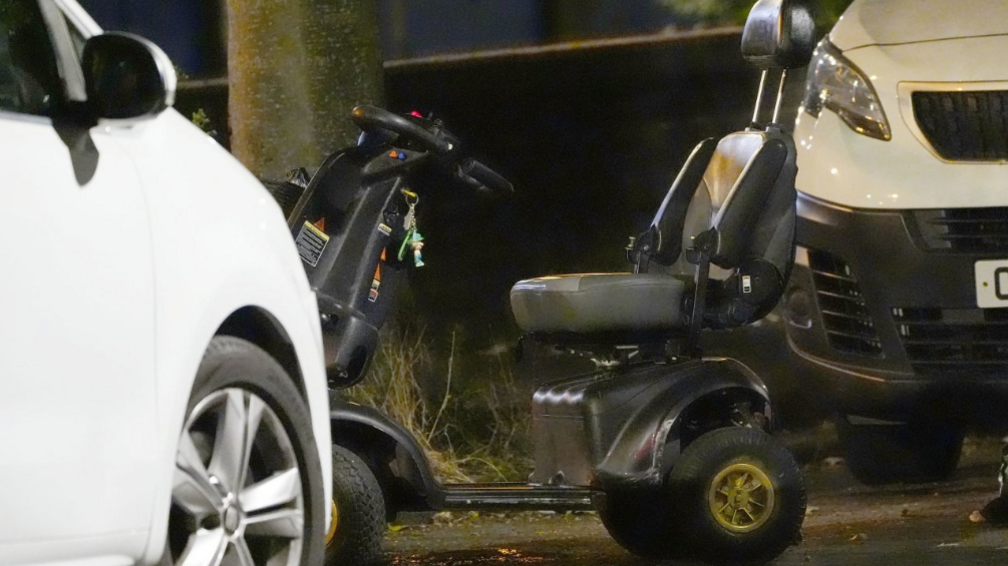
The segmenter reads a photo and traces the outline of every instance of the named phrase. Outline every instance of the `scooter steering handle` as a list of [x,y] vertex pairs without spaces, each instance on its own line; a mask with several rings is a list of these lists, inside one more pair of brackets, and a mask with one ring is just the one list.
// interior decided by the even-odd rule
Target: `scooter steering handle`
[[467,159],[460,167],[461,174],[473,180],[481,186],[491,190],[503,196],[511,196],[514,192],[512,183],[502,176],[485,165],[473,159]]
[[453,150],[453,144],[449,141],[438,136],[421,126],[403,117],[388,111],[373,106],[365,105],[354,108],[351,114],[352,121],[363,130],[371,130],[377,127],[394,133],[419,143],[439,154],[445,154]]

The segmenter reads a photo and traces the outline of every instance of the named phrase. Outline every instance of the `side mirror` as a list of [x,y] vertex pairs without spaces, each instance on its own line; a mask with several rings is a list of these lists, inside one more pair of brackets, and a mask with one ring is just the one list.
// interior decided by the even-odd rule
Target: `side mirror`
[[174,103],[177,78],[170,60],[162,50],[146,39],[128,33],[110,32],[89,38],[83,49],[82,65],[89,107],[94,118],[124,120],[149,118],[157,115]]

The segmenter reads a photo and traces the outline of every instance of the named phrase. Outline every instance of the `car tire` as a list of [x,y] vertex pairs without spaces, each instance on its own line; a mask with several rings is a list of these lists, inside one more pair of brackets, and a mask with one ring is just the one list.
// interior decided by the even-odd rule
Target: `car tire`
[[764,562],[773,559],[801,538],[800,530],[806,512],[806,496],[803,479],[799,466],[789,451],[766,433],[758,429],[734,427],[719,429],[703,434],[688,446],[669,474],[666,486],[667,498],[677,503],[680,532],[689,534],[682,538],[691,555],[713,562]]
[[895,483],[923,483],[948,479],[956,471],[961,453],[964,438],[962,430],[955,427],[923,422],[913,422],[906,424],[853,424],[846,415],[840,415],[837,424],[840,440],[843,447],[847,466],[857,480],[868,485],[879,485]]
[[325,551],[325,562],[327,566],[364,566],[375,564],[381,558],[381,548],[386,528],[386,514],[383,494],[378,481],[368,466],[355,453],[335,444],[332,449],[333,453],[333,473],[334,521],[332,533]]
[[320,463],[307,405],[291,378],[275,360],[259,347],[238,338],[219,336],[212,339],[200,365],[188,405],[177,451],[167,543],[161,564],[217,564],[223,560],[241,564],[300,566],[320,564],[323,560],[326,513]]

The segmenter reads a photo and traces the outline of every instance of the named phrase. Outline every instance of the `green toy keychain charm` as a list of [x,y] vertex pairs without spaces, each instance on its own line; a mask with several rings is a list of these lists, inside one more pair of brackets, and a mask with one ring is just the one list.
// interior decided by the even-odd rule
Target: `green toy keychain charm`
[[413,250],[414,264],[417,267],[422,267],[425,265],[422,259],[422,249],[424,246],[423,237],[418,231],[414,230],[407,240],[409,247]]
[[404,227],[406,234],[400,248],[397,256],[398,260],[402,261],[408,248],[413,251],[414,263],[415,267],[422,267],[425,265],[422,259],[423,237],[417,230],[417,225],[415,215],[415,209],[419,196],[405,188],[402,192],[406,199],[409,209],[405,218]]

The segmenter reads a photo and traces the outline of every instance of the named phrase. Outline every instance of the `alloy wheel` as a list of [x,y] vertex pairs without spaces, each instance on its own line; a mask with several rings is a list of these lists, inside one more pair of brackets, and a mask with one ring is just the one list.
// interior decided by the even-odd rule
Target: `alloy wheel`
[[738,462],[725,467],[715,476],[708,491],[708,502],[709,508],[715,519],[723,528],[736,533],[743,533],[756,530],[768,520],[774,508],[775,490],[772,482],[768,476],[760,467],[748,462]]
[[173,484],[167,555],[173,564],[181,566],[294,566],[300,562],[304,535],[305,505],[298,462],[292,442],[280,418],[259,395],[244,389],[232,387],[213,392],[198,403],[187,418],[179,443]]

